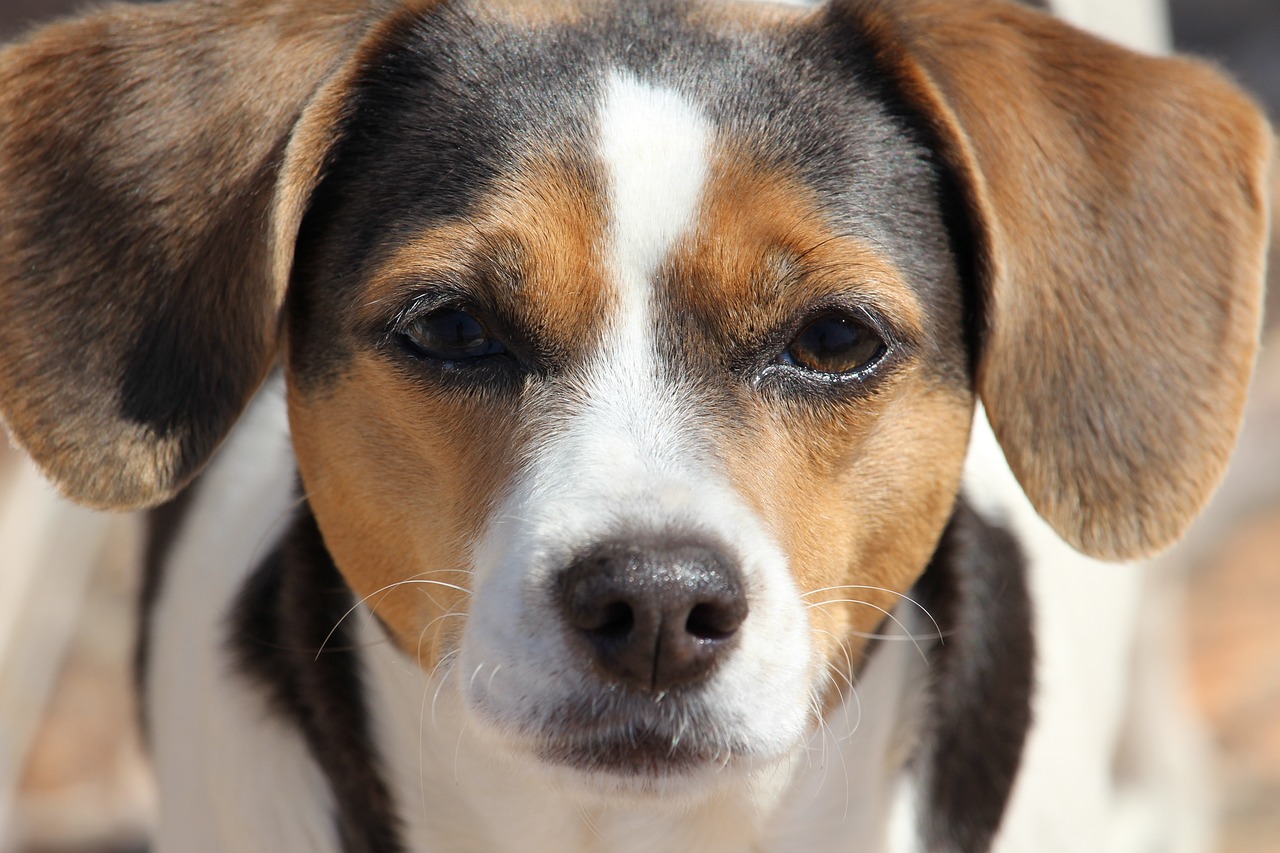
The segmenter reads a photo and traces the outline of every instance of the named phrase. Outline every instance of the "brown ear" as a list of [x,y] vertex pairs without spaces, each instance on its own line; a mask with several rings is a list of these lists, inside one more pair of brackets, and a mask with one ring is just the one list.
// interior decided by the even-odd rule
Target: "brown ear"
[[982,313],[977,388],[1009,463],[1036,509],[1069,543],[1094,556],[1119,559],[1143,555],[1170,544],[1197,513],[1218,482],[1233,446],[1257,344],[1268,219],[1271,132],[1256,106],[1214,70],[1192,61],[1141,56],[1085,34],[1042,14],[999,0],[846,0],[830,8],[831,20],[869,43],[903,95],[923,116],[968,210]]
[[314,97],[326,79],[333,79],[371,24],[371,4],[362,0],[199,0],[150,6],[116,6],[41,31],[0,53],[0,412],[16,439],[68,496],[97,506],[132,507],[159,502],[177,491],[198,471],[254,392],[275,358],[278,320],[297,221],[325,149],[323,124],[336,120],[335,96]]

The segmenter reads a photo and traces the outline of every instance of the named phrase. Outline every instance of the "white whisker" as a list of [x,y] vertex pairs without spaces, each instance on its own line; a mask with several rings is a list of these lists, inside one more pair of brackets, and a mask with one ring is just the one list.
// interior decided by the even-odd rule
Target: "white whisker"
[[[354,603],[335,623],[326,636],[316,653],[317,660],[328,642],[346,619],[362,605],[369,601],[373,596],[382,594],[379,604],[391,590],[404,585],[435,585],[449,588],[470,595],[471,591],[463,587],[445,582],[432,580],[423,580],[420,576],[436,572],[423,572],[404,580],[393,582],[371,592]],[[376,614],[377,604],[369,609]]]
[[[932,622],[935,630],[937,639],[944,640],[945,634],[927,607],[907,594],[883,587],[871,585],[846,584],[826,587],[809,591],[800,595],[801,600],[825,592],[834,592],[846,590],[861,590],[887,593],[907,602],[919,609],[922,614]],[[821,602],[811,603],[806,602],[806,606],[813,607],[829,603],[869,603],[858,599],[834,599]]]

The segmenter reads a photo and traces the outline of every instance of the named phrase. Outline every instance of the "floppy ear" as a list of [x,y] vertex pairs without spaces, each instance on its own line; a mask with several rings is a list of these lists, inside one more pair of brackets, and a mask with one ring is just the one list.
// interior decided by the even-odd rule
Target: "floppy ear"
[[278,322],[297,224],[328,144],[326,127],[337,121],[343,65],[373,21],[368,0],[201,0],[148,6],[116,6],[45,29],[0,53],[0,411],[14,437],[66,494],[94,506],[133,507],[159,502],[176,492],[199,470],[252,395],[276,356]]
[[1197,513],[1221,477],[1236,436],[1257,343],[1268,219],[1272,132],[1255,106],[1213,69],[1192,61],[1141,56],[1082,33],[1041,13],[996,0],[844,0],[828,9],[829,20],[873,47],[878,63],[925,122],[966,207],[980,307],[977,390],[1012,469],[1038,512],[1072,545],[1094,556],[1122,560],[1170,545]]

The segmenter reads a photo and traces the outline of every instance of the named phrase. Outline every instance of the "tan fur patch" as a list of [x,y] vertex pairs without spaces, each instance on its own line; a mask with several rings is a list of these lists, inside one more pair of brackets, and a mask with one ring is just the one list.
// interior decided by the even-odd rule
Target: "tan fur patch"
[[549,353],[562,359],[583,351],[594,339],[592,319],[600,315],[609,296],[597,258],[604,228],[602,203],[587,171],[549,156],[530,158],[505,179],[482,209],[469,214],[466,221],[436,228],[407,243],[378,268],[370,280],[357,323],[364,326],[383,317],[387,305],[401,303],[432,281],[465,282],[502,310],[515,325],[536,335]]
[[[925,347],[918,346],[911,361],[897,365],[893,376],[867,397],[834,405],[815,400],[784,402],[750,392],[737,396],[734,422],[718,446],[732,480],[788,552],[795,580],[812,606],[813,643],[830,665],[850,677],[866,636],[874,632],[923,570],[951,513],[965,453],[974,395],[967,388],[944,385],[935,377],[944,371],[923,369]],[[743,152],[723,151],[716,159],[696,237],[685,244],[670,266],[668,279],[681,283],[680,296],[728,350],[751,345],[832,295],[851,296],[882,314],[910,341],[925,338],[923,306],[892,263],[867,241],[833,232],[810,194],[786,175],[757,166]]]
[[816,8],[803,8],[780,2],[747,2],[743,3],[702,3],[690,5],[686,19],[692,24],[712,31],[757,30],[761,27],[793,25],[798,19],[817,15]]
[[871,401],[853,416],[778,417],[776,412],[759,411],[741,431],[744,440],[729,450],[726,460],[735,483],[768,521],[788,552],[796,581],[812,608],[813,642],[830,665],[843,671],[851,659],[855,665],[868,636],[875,632],[924,570],[953,508],[967,443],[972,397],[962,389],[937,387],[910,375],[885,394],[887,399]]
[[686,243],[671,261],[667,278],[682,282],[679,297],[697,315],[715,323],[714,337],[728,350],[754,342],[793,319],[796,313],[834,293],[855,293],[861,302],[881,312],[909,338],[921,338],[924,319],[922,306],[903,282],[892,262],[867,242],[834,232],[811,194],[795,178],[757,165],[748,153],[731,148],[720,152],[715,158],[695,239]]
[[[539,407],[527,395],[475,394],[434,385],[407,367],[366,349],[336,383],[312,394],[291,390],[290,409],[296,449],[308,495],[332,555],[358,596],[365,597],[393,631],[398,643],[429,670],[454,643],[467,607],[472,551],[504,491],[513,481]],[[537,337],[540,346],[555,358],[571,358],[594,340],[606,293],[596,251],[604,231],[604,217],[581,172],[551,158],[530,161],[466,221],[434,229],[409,242],[378,268],[361,300],[363,314],[354,325],[362,329],[383,319],[388,306],[406,303],[426,282],[447,281],[478,290],[517,327]]]
[[481,8],[482,14],[492,15],[495,19],[525,27],[568,26],[578,24],[588,17],[594,8],[604,5],[600,0],[485,0]]
[[325,543],[356,595],[390,626],[400,646],[429,671],[437,662],[440,650],[463,624],[452,616],[466,613],[472,549],[501,489],[510,481],[516,459],[510,451],[520,439],[515,407],[434,390],[392,369],[379,357],[361,353],[343,381],[321,397],[306,399],[291,388],[290,415],[298,458],[309,501],[324,534]]

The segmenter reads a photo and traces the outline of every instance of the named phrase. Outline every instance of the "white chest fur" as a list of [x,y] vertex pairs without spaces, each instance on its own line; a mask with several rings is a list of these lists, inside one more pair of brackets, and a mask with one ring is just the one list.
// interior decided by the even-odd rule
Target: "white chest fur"
[[227,614],[249,573],[272,548],[295,502],[295,476],[281,389],[277,383],[263,390],[199,485],[189,523],[174,546],[152,618],[146,701],[160,800],[160,823],[155,843],[158,853],[280,853],[284,851],[338,852],[331,830],[329,791],[300,734],[271,713],[261,695],[246,688],[235,675],[227,641]]

